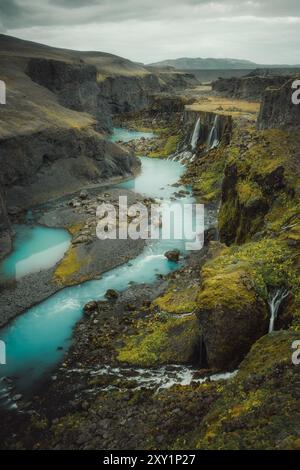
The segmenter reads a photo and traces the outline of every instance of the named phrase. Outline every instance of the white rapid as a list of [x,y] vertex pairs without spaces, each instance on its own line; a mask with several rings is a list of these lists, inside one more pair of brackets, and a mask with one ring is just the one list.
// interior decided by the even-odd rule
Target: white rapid
[[194,161],[196,155],[194,152],[197,146],[198,141],[199,139],[201,127],[201,121],[199,116],[197,120],[196,120],[192,135],[191,137],[190,144],[192,151],[188,150],[186,148],[178,152],[176,152],[168,157],[168,160],[175,161],[176,161],[183,164],[188,163]]
[[274,327],[275,321],[277,317],[279,309],[284,299],[289,295],[289,291],[283,288],[276,290],[276,292],[270,298],[268,302],[268,303],[270,311],[269,334],[270,333],[274,331]]
[[216,115],[214,121],[213,125],[209,134],[207,142],[207,150],[211,150],[219,145],[219,131],[218,127],[219,121],[219,115]]
[[186,386],[192,384],[200,384],[211,381],[224,381],[229,380],[235,377],[238,371],[220,373],[199,377],[199,371],[191,366],[175,365],[168,365],[155,368],[121,367],[114,367],[105,365],[97,369],[71,369],[66,372],[68,377],[74,379],[74,375],[78,375],[81,379],[86,376],[90,378],[103,377],[109,378],[109,385],[100,385],[89,389],[85,389],[83,393],[97,393],[100,389],[106,391],[120,388],[120,378],[122,383],[124,381],[133,384],[129,387],[133,390],[138,390],[143,388],[156,389],[156,393],[163,389],[167,389],[175,385],[179,385]]
[[199,139],[199,137],[201,126],[201,122],[200,117],[199,117],[196,122],[195,125],[191,140],[191,144],[192,150],[195,150],[196,147]]
[[196,157],[191,152],[187,150],[184,150],[181,152],[173,154],[169,157],[168,156],[168,160],[172,161],[176,161],[183,164],[193,161],[193,159]]

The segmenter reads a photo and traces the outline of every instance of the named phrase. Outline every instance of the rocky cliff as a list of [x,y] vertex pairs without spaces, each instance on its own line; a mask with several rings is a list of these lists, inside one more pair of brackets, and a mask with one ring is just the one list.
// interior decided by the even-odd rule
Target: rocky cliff
[[24,136],[14,137],[1,140],[0,155],[2,166],[1,170],[4,183],[6,189],[8,212],[14,207],[14,211],[28,208],[32,205],[42,203],[53,197],[57,197],[70,192],[78,190],[83,186],[95,184],[114,177],[120,177],[132,174],[138,170],[140,163],[137,159],[120,147],[100,137],[98,133],[90,129],[79,130],[75,129],[54,129]]
[[232,119],[230,115],[221,114],[212,112],[200,111],[185,110],[183,114],[183,125],[185,138],[182,143],[183,147],[190,146],[197,120],[200,119],[198,136],[194,144],[199,147],[208,145],[209,136],[215,128],[215,136],[219,143],[221,142],[226,145],[230,142],[230,138],[232,129]]
[[112,114],[126,113],[140,110],[145,108],[149,103],[152,95],[161,91],[162,88],[158,76],[151,74],[146,74],[142,76],[110,76],[99,82],[98,87],[100,91],[100,96],[106,100],[110,107]]
[[278,128],[295,127],[300,126],[300,105],[294,104],[292,100],[292,96],[295,90],[292,86],[297,77],[299,81],[300,75],[287,81],[280,87],[270,87],[265,90],[263,94],[260,111],[258,119],[258,129]]
[[72,64],[67,62],[49,59],[37,58],[31,58],[27,64],[26,72],[33,81],[47,88],[56,94],[61,105],[80,112],[87,112],[96,118],[100,129],[108,130],[112,127],[111,116],[111,110],[107,98],[101,95],[97,81],[97,70],[95,66],[83,63],[78,63]]
[[4,188],[3,179],[2,175],[0,173],[0,246],[1,244],[0,260],[4,256],[11,250],[12,238],[12,231],[6,205],[6,196]]
[[220,93],[233,98],[257,100],[261,99],[263,93],[266,88],[272,86],[279,86],[284,84],[289,77],[278,75],[270,75],[254,74],[252,73],[243,77],[221,78],[212,83],[212,88],[214,92]]

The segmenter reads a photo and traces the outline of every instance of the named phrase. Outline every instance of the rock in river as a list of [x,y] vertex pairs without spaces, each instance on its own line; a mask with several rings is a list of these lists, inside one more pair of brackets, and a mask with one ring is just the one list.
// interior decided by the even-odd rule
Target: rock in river
[[84,313],[85,315],[89,315],[94,312],[97,311],[98,307],[98,305],[96,301],[89,301],[84,307]]
[[105,297],[110,300],[114,300],[118,298],[119,294],[116,290],[112,289],[108,289],[105,294]]
[[177,250],[171,250],[166,252],[164,255],[169,261],[177,262],[179,261],[180,251],[176,249]]

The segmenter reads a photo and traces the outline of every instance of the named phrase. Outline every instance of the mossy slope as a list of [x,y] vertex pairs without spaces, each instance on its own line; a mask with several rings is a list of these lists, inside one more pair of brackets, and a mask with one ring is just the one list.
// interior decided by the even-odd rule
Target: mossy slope
[[194,439],[195,448],[207,449],[300,449],[299,430],[300,411],[299,402],[299,366],[292,365],[292,343],[299,338],[294,332],[282,331],[263,337],[254,345],[249,354],[243,362],[235,379],[225,385],[223,395],[214,405],[202,423],[199,435]]
[[191,316],[179,318],[171,318],[160,316],[146,321],[141,319],[136,325],[136,333],[126,338],[124,345],[120,348],[117,359],[121,362],[132,365],[150,367],[162,364],[181,364],[190,363],[197,360],[197,354],[199,353],[200,335],[199,325],[195,316]]

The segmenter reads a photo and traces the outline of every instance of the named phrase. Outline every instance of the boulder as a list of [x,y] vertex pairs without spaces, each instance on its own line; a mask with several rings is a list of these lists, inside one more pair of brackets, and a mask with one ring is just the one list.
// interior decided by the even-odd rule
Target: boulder
[[179,260],[180,255],[180,251],[176,249],[177,250],[171,250],[166,252],[164,255],[168,260],[174,262],[178,262]]
[[88,192],[84,190],[82,190],[79,195],[79,197],[83,200],[87,199],[88,197]]
[[119,297],[119,293],[116,290],[112,289],[108,289],[105,294],[105,297],[110,300],[115,300]]
[[76,207],[80,207],[81,205],[81,203],[75,199],[73,199],[69,202],[69,206],[76,208]]
[[84,314],[88,316],[92,314],[94,312],[98,310],[98,305],[96,301],[89,301],[84,307]]
[[72,244],[74,245],[86,243],[91,242],[92,238],[90,235],[83,234],[79,234],[72,240]]
[[150,319],[140,321],[137,325],[137,330],[135,334],[126,337],[124,344],[119,350],[118,356],[118,360],[123,363],[134,366],[151,367],[166,364],[184,364],[199,363],[200,359],[200,340],[201,336],[198,322],[194,314],[190,316],[178,318],[157,318],[154,322]]
[[[202,269],[202,287],[196,301],[196,312],[200,325],[206,352],[208,367],[224,370],[229,370],[236,367],[249,351],[254,342],[266,333],[268,328],[269,312],[265,301],[257,295],[254,282],[247,269],[245,264],[239,263],[222,266],[222,257],[215,262],[210,260]],[[219,250],[215,250],[217,257]]]

